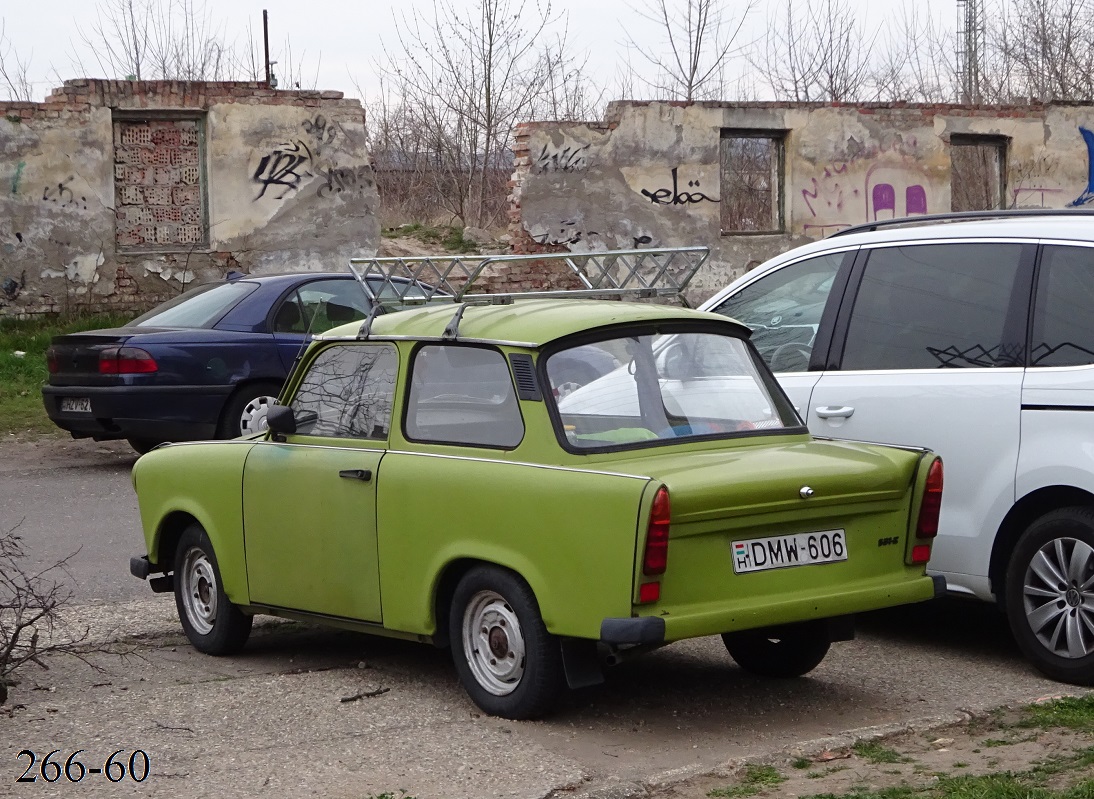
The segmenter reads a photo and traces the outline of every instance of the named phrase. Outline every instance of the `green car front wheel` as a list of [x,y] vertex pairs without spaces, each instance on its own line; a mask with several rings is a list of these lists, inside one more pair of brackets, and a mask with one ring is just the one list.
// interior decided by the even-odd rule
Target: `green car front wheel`
[[253,617],[244,613],[230,601],[225,594],[214,550],[204,529],[195,522],[183,532],[176,550],[174,577],[174,591],[179,618],[187,636],[194,647],[204,653],[214,655],[233,654],[243,648],[250,634]]

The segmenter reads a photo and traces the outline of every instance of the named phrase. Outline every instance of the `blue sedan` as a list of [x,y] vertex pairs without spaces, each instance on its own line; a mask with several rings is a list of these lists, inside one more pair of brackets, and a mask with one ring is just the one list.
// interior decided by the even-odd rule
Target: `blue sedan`
[[41,390],[49,419],[76,438],[125,439],[140,453],[162,442],[235,437],[264,429],[267,408],[274,403],[291,366],[312,335],[368,315],[372,299],[351,273],[309,273],[256,277],[233,274],[226,280],[195,287],[121,327],[53,337],[48,354],[49,380]]

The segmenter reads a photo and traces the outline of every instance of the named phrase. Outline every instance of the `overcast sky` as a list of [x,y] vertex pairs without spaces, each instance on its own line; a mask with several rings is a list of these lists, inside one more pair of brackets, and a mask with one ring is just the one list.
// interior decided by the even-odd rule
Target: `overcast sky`
[[[286,38],[291,44],[293,61],[302,65],[306,85],[315,82],[317,88],[342,90],[349,96],[358,96],[357,84],[368,94],[375,93],[377,61],[383,59],[383,43],[397,44],[393,12],[432,14],[432,0],[404,0],[398,3],[375,0],[332,0],[317,4],[289,0],[210,0],[206,6],[214,23],[224,31],[227,39],[246,47],[249,23],[256,41],[261,41],[262,9],[269,10],[271,57],[282,64],[274,69],[282,74],[288,59],[285,50]],[[22,60],[30,60],[30,76],[38,100],[59,84],[57,78],[85,77],[77,72],[72,53],[79,52],[88,72],[96,71],[87,46],[81,40],[81,33],[90,34],[98,16],[94,0],[0,0],[0,15],[6,38]],[[610,88],[627,56],[625,24],[638,41],[652,48],[661,45],[660,31],[637,18],[632,8],[642,0],[553,0],[553,9],[568,21],[568,37],[573,55],[588,56],[588,70],[595,83]],[[905,6],[916,6],[952,27],[957,19],[957,0],[849,0],[873,27],[889,16],[898,16]],[[766,4],[783,0],[761,0],[761,7],[753,14],[745,38],[761,37],[767,17]],[[744,7],[744,0],[725,0],[729,9]],[[457,6],[475,7],[475,0],[451,0]],[[631,55],[631,64],[641,70],[642,60]],[[115,77],[93,73],[87,77]],[[535,0],[528,0],[528,8],[534,8]],[[820,3],[824,0],[796,0]],[[0,88],[0,100],[7,94]]]

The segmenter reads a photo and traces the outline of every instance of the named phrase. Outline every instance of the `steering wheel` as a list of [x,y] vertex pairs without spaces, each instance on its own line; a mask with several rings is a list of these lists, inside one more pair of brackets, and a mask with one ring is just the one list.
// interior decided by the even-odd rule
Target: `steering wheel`
[[[803,371],[807,369],[811,355],[811,348],[803,344],[795,342],[789,342],[778,346],[771,353],[769,362],[772,372]],[[787,363],[781,364],[780,359],[785,359]]]

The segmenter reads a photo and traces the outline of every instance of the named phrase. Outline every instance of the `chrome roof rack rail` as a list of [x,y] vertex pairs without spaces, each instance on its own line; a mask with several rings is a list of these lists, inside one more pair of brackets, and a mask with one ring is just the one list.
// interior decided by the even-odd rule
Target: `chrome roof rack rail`
[[943,223],[1050,216],[1058,217],[1077,216],[1094,216],[1094,208],[1056,208],[1052,209],[1008,209],[944,213],[879,220],[854,225],[830,234],[827,239],[856,233],[869,232],[891,227],[914,226],[922,224]]
[[[378,304],[403,306],[442,302],[486,304],[507,304],[519,298],[559,298],[592,297],[641,298],[672,297],[687,306],[683,291],[709,256],[709,247],[694,246],[673,248],[618,250],[597,252],[506,255],[426,256],[350,259],[350,268],[369,296]],[[568,269],[583,285],[580,289],[512,291],[493,293],[471,293],[492,268],[532,262],[554,262]]]

